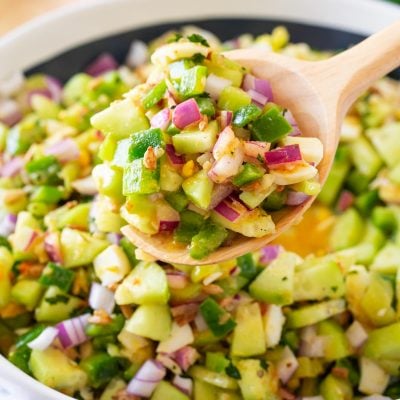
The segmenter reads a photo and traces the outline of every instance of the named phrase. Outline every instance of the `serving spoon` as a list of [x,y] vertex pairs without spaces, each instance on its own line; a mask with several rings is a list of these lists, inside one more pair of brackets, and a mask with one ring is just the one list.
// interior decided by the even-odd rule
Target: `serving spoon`
[[[270,81],[274,94],[274,100],[285,108],[290,109],[298,124],[303,135],[318,137],[324,145],[324,157],[318,167],[320,183],[324,183],[329,173],[339,141],[341,123],[351,104],[374,82],[400,65],[400,20],[395,23],[373,35],[357,45],[327,60],[313,62],[295,59],[258,49],[243,49],[226,52],[225,56],[248,68],[254,76]],[[122,233],[139,248],[158,259],[170,263],[193,265],[202,265],[216,263],[231,259],[260,248],[277,237],[290,226],[300,221],[302,216],[315,200],[314,195],[301,205],[289,209],[276,221],[276,231],[272,234],[259,238],[238,237],[227,246],[218,249],[202,260],[196,260],[191,258],[187,247],[174,244],[170,236],[159,235],[149,236],[130,226],[122,227]]]

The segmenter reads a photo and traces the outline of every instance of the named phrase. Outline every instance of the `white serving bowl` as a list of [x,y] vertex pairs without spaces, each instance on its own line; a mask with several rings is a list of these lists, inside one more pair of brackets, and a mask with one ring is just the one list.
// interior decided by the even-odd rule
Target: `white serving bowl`
[[[400,7],[375,0],[248,0],[244,1],[220,0],[203,0],[199,1],[177,0],[155,0],[151,1],[141,0],[84,0],[80,3],[65,7],[38,18],[20,27],[0,39],[0,79],[18,70],[28,70],[66,51],[96,40],[134,29],[173,21],[198,20],[205,20],[209,18],[252,18],[284,21],[331,28],[342,31],[364,35],[370,34],[400,18]],[[47,387],[28,376],[0,356],[0,400],[67,400],[71,398]]]

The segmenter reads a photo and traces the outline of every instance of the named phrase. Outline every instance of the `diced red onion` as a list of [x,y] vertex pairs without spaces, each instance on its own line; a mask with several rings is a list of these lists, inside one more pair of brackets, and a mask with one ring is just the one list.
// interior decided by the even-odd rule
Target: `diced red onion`
[[251,98],[253,102],[254,103],[259,106],[264,106],[267,104],[268,100],[268,98],[262,94],[252,89],[248,90],[246,92]]
[[193,389],[193,382],[191,378],[179,376],[180,375],[175,375],[172,382],[174,386],[190,397],[192,393]]
[[260,157],[264,158],[264,154],[270,149],[270,143],[263,142],[259,141],[246,141],[243,143],[244,147],[244,151],[245,155],[253,158],[256,159]]
[[44,246],[45,250],[51,261],[58,263],[62,263],[63,261],[59,233],[57,232],[53,232],[49,233],[46,233],[46,235],[44,241]]
[[125,64],[132,68],[135,68],[142,65],[146,63],[148,59],[148,50],[147,46],[144,42],[139,40],[136,40],[131,43],[126,59],[126,60]]
[[232,193],[234,189],[233,185],[229,184],[216,184],[213,189],[211,197],[210,205],[209,205],[208,209],[213,209],[216,207],[226,198]]
[[134,395],[142,397],[149,398],[152,394],[158,383],[164,378],[166,374],[166,370],[164,366],[159,362],[155,360],[147,360],[142,366],[131,381],[129,383],[127,387],[127,392]]
[[16,101],[7,99],[3,100],[0,100],[0,122],[2,122],[8,126],[10,127],[14,125],[19,122],[22,118],[22,112],[19,105]]
[[364,342],[368,339],[368,334],[364,327],[356,319],[349,327],[346,332],[346,336],[351,346],[356,349],[362,346]]
[[278,257],[282,249],[280,245],[267,245],[260,250],[261,254],[260,261],[263,263],[268,263],[272,261]]
[[175,230],[179,225],[179,221],[160,221],[159,226],[159,232],[171,232]]
[[2,166],[1,169],[0,173],[2,177],[13,177],[19,174],[25,163],[24,159],[22,156],[18,156],[13,158]]
[[285,384],[288,382],[295,372],[299,365],[297,359],[290,348],[286,346],[283,351],[282,358],[278,361],[277,366],[277,370],[278,376],[282,383]]
[[[190,302],[192,303],[183,304],[171,307],[171,313],[176,323],[181,326],[194,321],[198,313],[199,307],[199,302]],[[181,274],[186,280],[186,285],[188,282],[188,278],[185,274]]]
[[297,206],[304,203],[304,202],[310,198],[310,196],[302,192],[291,191],[291,189],[288,193],[286,203],[286,205],[293,206]]
[[222,91],[225,87],[230,86],[233,84],[230,80],[223,78],[220,77],[211,73],[207,78],[206,80],[205,91],[206,92],[214,99],[218,99]]
[[181,155],[176,154],[174,146],[171,144],[166,144],[166,153],[170,161],[173,165],[181,165],[185,164],[185,160],[183,156]]
[[185,288],[188,284],[188,277],[185,275],[180,275],[171,273],[167,273],[168,286],[173,289],[181,289]]
[[229,197],[226,201],[226,199],[220,202],[214,209],[216,212],[231,222],[233,222],[238,219],[241,215],[241,213],[235,209],[232,205],[232,203]]
[[121,234],[113,232],[111,232],[107,234],[106,237],[109,242],[116,245],[119,245],[121,240],[123,236]]
[[282,147],[269,151],[265,153],[265,159],[268,166],[272,167],[283,164],[291,163],[302,160],[302,156],[301,154],[300,147],[297,143],[293,145],[290,145]]
[[92,309],[97,310],[104,310],[110,315],[115,307],[114,292],[113,292],[100,284],[96,282],[93,282],[91,288],[89,298],[89,304]]
[[177,128],[182,129],[189,125],[200,121],[202,117],[201,116],[199,108],[196,101],[192,98],[177,105],[173,112],[173,123]]
[[194,321],[196,329],[200,332],[202,332],[208,329],[208,326],[201,313],[198,313],[196,316]]
[[273,101],[273,94],[271,85],[269,81],[257,78],[254,76],[250,74],[246,74],[243,81],[242,87],[246,92],[250,90],[253,90],[259,93],[264,96],[267,100],[268,101]]
[[221,129],[223,130],[228,126],[230,125],[232,121],[233,115],[232,111],[224,110],[223,109],[220,113],[220,121]]
[[156,128],[158,128],[162,130],[166,130],[168,127],[170,123],[171,119],[171,111],[169,108],[165,108],[153,116],[150,121],[151,127]]
[[292,130],[289,135],[292,136],[300,136],[301,134],[301,132],[298,126],[297,122],[294,117],[291,111],[287,110],[284,115],[286,119],[291,125],[293,129]]
[[58,103],[61,101],[62,95],[62,85],[60,81],[56,78],[52,76],[48,75],[47,74],[46,79],[47,87],[50,93],[51,97],[52,100]]
[[171,371],[175,374],[181,374],[182,370],[180,366],[176,363],[176,361],[171,358],[170,355],[166,354],[158,354],[157,357],[157,361],[158,361],[166,368]]
[[58,335],[58,331],[56,328],[52,327],[48,327],[43,330],[43,331],[39,336],[27,344],[29,348],[42,351],[48,348],[53,342]]
[[71,185],[77,192],[83,195],[93,196],[98,193],[97,187],[95,183],[94,179],[92,175],[90,175],[86,177],[72,182]]
[[103,53],[98,56],[85,70],[86,73],[94,77],[99,76],[107,72],[115,70],[118,68],[118,64],[114,57],[109,53]]
[[17,216],[13,214],[6,214],[3,218],[0,224],[0,236],[7,237],[15,231],[16,224],[17,220]]
[[174,358],[183,371],[187,371],[197,360],[200,356],[196,349],[190,346],[185,346],[180,349],[174,353]]
[[22,89],[23,85],[24,85],[25,79],[24,75],[20,72],[15,72],[17,73],[14,73],[10,76],[0,81],[0,97],[7,98],[8,98],[18,93],[19,90]]
[[58,330],[58,337],[63,347],[66,348],[74,347],[83,343],[87,341],[88,338],[85,332],[85,329],[88,324],[90,314],[84,314],[84,315],[63,321],[55,326]]
[[26,243],[22,246],[24,250],[24,251],[28,251],[29,249],[35,241],[36,239],[39,235],[35,230],[31,229],[28,227],[24,228],[28,231],[29,229],[29,234],[23,239],[26,239]]
[[341,192],[341,193],[338,200],[337,205],[338,210],[343,212],[344,211],[351,207],[354,202],[354,195],[349,191],[345,190]]
[[65,138],[53,144],[45,149],[45,155],[52,155],[56,157],[60,162],[67,162],[75,160],[79,158],[80,153],[79,148],[77,144],[73,139],[69,138]]

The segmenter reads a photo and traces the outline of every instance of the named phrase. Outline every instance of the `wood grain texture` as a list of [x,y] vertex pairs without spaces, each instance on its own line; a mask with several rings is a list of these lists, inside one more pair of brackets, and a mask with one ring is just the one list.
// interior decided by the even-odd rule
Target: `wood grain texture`
[[75,3],[79,1],[85,1],[83,0],[0,0],[0,36],[35,17],[52,10],[65,5]]

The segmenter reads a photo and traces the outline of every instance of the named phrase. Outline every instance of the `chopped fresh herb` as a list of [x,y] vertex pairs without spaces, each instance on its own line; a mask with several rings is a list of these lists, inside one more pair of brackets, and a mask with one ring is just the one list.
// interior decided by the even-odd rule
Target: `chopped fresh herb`
[[55,286],[59,287],[63,291],[67,292],[69,291],[74,280],[75,275],[74,272],[69,269],[64,268],[57,265],[53,263],[49,263],[43,272],[43,273],[39,280],[40,283],[46,286]]
[[268,371],[269,367],[269,365],[267,361],[263,359],[261,359],[260,362],[261,369],[262,368],[267,371]]
[[68,303],[69,299],[70,298],[66,295],[58,294],[57,296],[45,298],[45,301],[53,305],[59,303],[64,303],[64,304]]
[[203,45],[203,46],[210,47],[209,44],[206,39],[202,36],[194,33],[195,34],[191,34],[193,35],[188,36],[189,41],[196,43],[199,43]]
[[241,375],[238,369],[231,363],[225,368],[225,370],[226,374],[231,377],[235,379],[241,379]]
[[191,57],[191,59],[195,64],[200,64],[204,61],[205,57],[205,56],[199,53],[197,53],[195,54]]
[[180,33],[176,32],[168,41],[168,43],[178,42],[183,36]]

